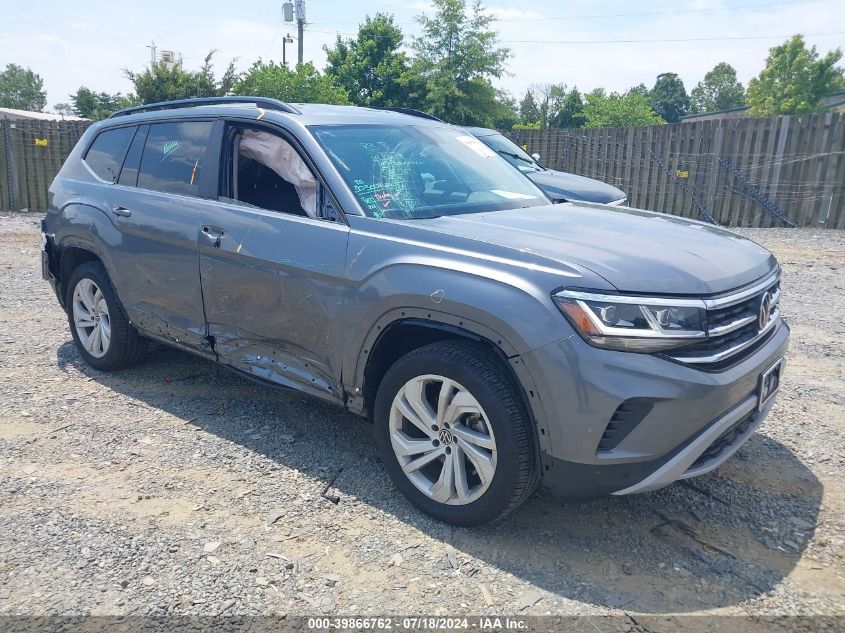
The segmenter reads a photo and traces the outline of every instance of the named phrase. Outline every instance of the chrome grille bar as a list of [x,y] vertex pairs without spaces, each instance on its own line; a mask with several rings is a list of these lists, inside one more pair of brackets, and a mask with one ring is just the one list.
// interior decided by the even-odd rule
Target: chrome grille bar
[[705,299],[704,304],[708,310],[727,307],[741,302],[757,294],[761,293],[777,283],[780,278],[781,272],[779,268],[778,270],[763,281],[749,288],[733,294],[711,299]]
[[726,359],[750,347],[769,333],[775,326],[780,319],[780,309],[775,309],[765,327],[761,329],[755,337],[717,353],[706,356],[672,356],[673,359],[681,362],[693,364],[701,364],[716,363]]

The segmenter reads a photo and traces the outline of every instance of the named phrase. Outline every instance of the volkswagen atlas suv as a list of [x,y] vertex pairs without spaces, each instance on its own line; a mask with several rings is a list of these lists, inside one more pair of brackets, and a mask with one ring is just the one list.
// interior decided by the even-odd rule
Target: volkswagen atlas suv
[[149,341],[158,341],[214,361],[264,384],[313,396],[371,419],[385,470],[411,503],[435,518],[458,525],[478,525],[501,517],[521,504],[540,483],[568,498],[649,491],[717,468],[748,439],[772,409],[790,333],[779,312],[781,270],[772,254],[755,243],[714,226],[653,212],[580,203],[556,204],[496,152],[461,128],[399,112],[232,97],[154,104],[121,111],[87,129],[51,185],[49,210],[43,222],[42,270],[67,314],[70,331],[82,359],[100,371],[116,371],[140,360]]

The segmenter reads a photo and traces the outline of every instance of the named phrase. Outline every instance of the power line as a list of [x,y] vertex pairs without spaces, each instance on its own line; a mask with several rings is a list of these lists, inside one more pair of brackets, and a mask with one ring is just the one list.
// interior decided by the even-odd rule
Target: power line
[[[593,44],[634,43],[667,43],[690,42],[717,41],[752,40],[771,39],[779,39],[790,38],[793,34],[785,35],[738,36],[703,38],[683,38],[661,39],[632,39],[602,40],[500,40],[502,44],[513,44]],[[845,31],[837,32],[815,33],[806,33],[803,35],[814,37],[840,35],[845,34]]]

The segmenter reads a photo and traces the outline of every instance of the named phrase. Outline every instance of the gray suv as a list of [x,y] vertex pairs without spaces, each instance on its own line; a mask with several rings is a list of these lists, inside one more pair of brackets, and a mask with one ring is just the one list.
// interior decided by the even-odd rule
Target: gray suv
[[284,103],[260,98],[218,98],[151,105],[122,111],[88,129],[50,187],[50,207],[43,224],[43,272],[68,315],[70,330],[83,359],[97,370],[115,370],[139,361],[150,339],[220,363],[267,386],[297,390],[370,418],[385,468],[401,492],[424,513],[456,525],[477,525],[499,518],[520,505],[540,483],[569,498],[649,491],[715,469],[744,443],[769,413],[782,371],[790,331],[779,315],[780,269],[774,257],[757,244],[710,225],[651,212],[579,203],[552,204],[539,188],[466,130],[402,113],[363,108]]

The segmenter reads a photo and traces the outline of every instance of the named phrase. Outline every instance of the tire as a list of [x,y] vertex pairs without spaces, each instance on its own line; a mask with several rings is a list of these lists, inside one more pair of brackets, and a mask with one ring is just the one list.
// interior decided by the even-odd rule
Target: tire
[[478,526],[501,518],[516,508],[534,492],[539,480],[534,426],[514,381],[497,357],[485,347],[471,341],[445,341],[421,347],[400,358],[387,372],[379,386],[374,407],[374,428],[377,446],[384,464],[395,485],[414,506],[435,519],[458,526]]
[[[101,371],[110,371],[131,366],[141,360],[146,348],[146,342],[130,325],[102,263],[90,261],[82,264],[73,271],[68,280],[65,305],[71,333],[80,354],[87,364]],[[99,346],[96,333],[99,328]]]

